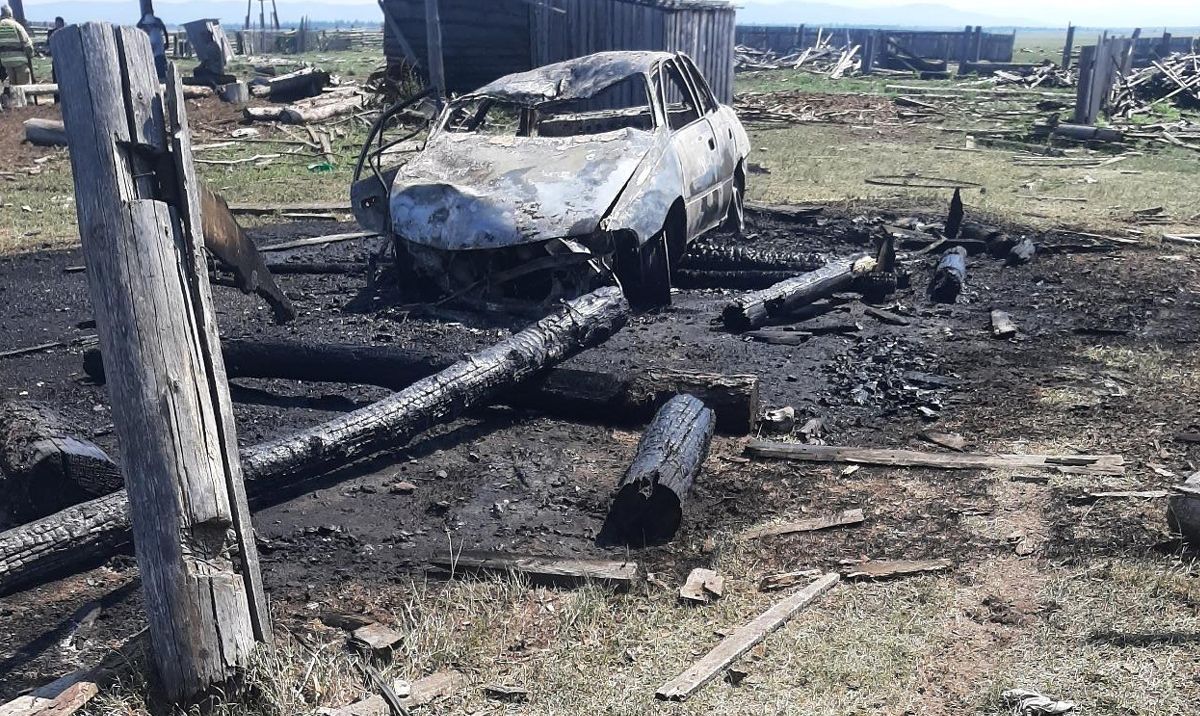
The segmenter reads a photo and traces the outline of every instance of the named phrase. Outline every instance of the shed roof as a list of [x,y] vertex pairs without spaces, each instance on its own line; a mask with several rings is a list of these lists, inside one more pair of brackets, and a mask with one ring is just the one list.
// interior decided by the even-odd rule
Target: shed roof
[[547,65],[531,70],[503,76],[474,92],[470,96],[502,97],[518,103],[537,104],[566,101],[593,96],[608,87],[634,75],[648,73],[659,62],[673,57],[673,53],[657,51],[606,51]]

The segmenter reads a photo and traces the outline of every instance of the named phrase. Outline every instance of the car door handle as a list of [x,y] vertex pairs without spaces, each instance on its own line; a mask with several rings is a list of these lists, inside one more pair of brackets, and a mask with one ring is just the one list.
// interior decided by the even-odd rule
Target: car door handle
[[716,149],[716,145],[715,138],[710,137],[708,140],[708,145],[711,151]]

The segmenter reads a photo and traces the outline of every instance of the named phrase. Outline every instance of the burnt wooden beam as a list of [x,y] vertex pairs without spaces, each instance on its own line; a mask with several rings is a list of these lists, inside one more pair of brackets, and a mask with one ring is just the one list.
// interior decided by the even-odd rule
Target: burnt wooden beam
[[783,281],[768,288],[743,295],[728,303],[722,311],[722,319],[726,328],[732,331],[742,332],[765,325],[769,320],[784,316],[796,309],[837,292],[851,288],[854,278],[853,264],[862,256],[857,256],[831,262],[820,269]]
[[[599,368],[574,368],[554,367],[521,388],[498,395],[498,402],[566,418],[610,424],[645,424],[668,399],[685,392],[695,395],[716,412],[716,429],[723,433],[741,435],[753,432],[759,409],[758,377],[750,374],[732,375],[658,368],[635,371],[618,371]],[[398,391],[453,364],[453,357],[409,347],[306,343],[298,341],[266,341],[226,340],[221,345],[229,378],[270,378],[375,385]],[[84,352],[84,371],[96,382],[105,381],[102,356],[98,348]]]
[[602,544],[640,547],[670,542],[682,522],[683,506],[707,455],[714,428],[713,413],[698,399],[689,395],[680,395],[670,401],[660,410],[644,433],[632,463],[619,483],[598,541]]

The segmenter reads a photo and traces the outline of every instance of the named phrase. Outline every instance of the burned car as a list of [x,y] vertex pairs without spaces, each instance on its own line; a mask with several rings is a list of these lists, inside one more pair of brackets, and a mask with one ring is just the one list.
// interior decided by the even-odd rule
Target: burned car
[[722,225],[741,231],[748,137],[732,109],[719,103],[690,57],[666,52],[603,52],[503,77],[472,93],[455,98],[433,119],[423,148],[401,166],[356,181],[351,193],[356,216],[364,227],[394,236],[398,265],[445,294],[464,295],[469,292],[533,299],[568,298],[615,277],[632,301],[644,304],[669,303],[671,270],[695,238]]

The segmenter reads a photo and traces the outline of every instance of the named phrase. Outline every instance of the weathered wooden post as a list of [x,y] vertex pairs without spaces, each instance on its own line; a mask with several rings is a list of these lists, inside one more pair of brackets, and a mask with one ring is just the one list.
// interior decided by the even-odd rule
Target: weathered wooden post
[[1070,69],[1073,50],[1073,46],[1076,27],[1069,23],[1060,66],[1063,70]]
[[115,369],[109,373],[108,388],[118,438],[155,662],[165,695],[173,701],[185,700],[227,679],[247,663],[255,640],[270,641],[271,633],[246,500],[226,379],[212,308],[200,226],[199,203],[181,86],[173,66],[167,77],[166,96],[157,80],[148,39],[140,30],[89,22],[55,32],[52,46],[72,164],[79,227],[100,343]]
[[442,46],[442,36],[438,0],[425,0],[426,18],[426,29],[429,77],[430,84],[437,89],[439,98],[447,98],[447,91],[445,79]]

